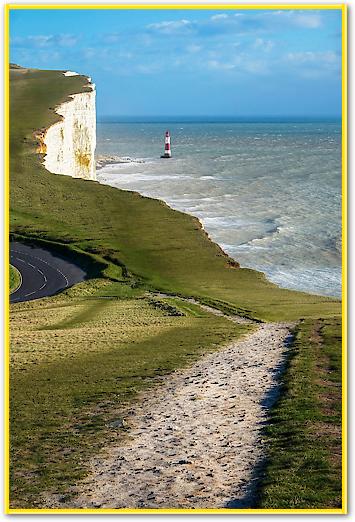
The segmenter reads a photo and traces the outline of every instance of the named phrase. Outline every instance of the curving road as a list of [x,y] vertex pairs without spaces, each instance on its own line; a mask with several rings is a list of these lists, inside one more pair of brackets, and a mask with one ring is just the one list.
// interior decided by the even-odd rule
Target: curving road
[[78,266],[61,257],[56,252],[55,254],[41,247],[33,246],[17,242],[10,242],[10,263],[18,269],[22,278],[21,284],[17,290],[10,295],[10,302],[13,303],[27,301],[53,295],[58,293],[75,284],[84,280],[87,274]]

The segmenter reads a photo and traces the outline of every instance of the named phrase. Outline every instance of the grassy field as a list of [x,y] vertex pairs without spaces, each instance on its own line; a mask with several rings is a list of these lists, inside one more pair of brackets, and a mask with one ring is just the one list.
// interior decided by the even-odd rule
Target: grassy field
[[319,320],[307,320],[299,324],[291,351],[289,363],[284,377],[283,393],[271,413],[271,423],[265,430],[269,448],[268,461],[261,490],[260,507],[267,508],[341,508],[341,417],[342,405],[341,382],[341,321],[337,319],[321,319]]
[[9,270],[9,279],[10,293],[12,293],[20,286],[21,282],[21,276],[19,272],[14,266],[10,265]]
[[103,442],[107,444],[127,435],[127,429],[113,428],[110,423],[125,418],[130,402],[137,399],[137,395],[147,387],[158,386],[164,375],[192,363],[197,357],[246,332],[249,327],[234,324],[221,317],[217,317],[204,311],[198,306],[184,303],[177,299],[167,304],[153,296],[131,295],[123,288],[121,293],[126,297],[106,299],[98,297],[104,290],[103,281],[92,281],[57,297],[19,304],[12,306],[11,349],[11,444],[12,448],[11,491],[12,507],[42,506],[47,494],[58,493],[66,496],[72,485],[85,475],[89,457],[102,449]]
[[249,269],[241,269],[214,244],[208,239],[197,220],[188,215],[172,210],[160,201],[142,197],[136,193],[123,191],[93,182],[49,173],[40,165],[40,155],[35,153],[36,140],[34,136],[35,129],[42,129],[55,120],[56,116],[48,107],[53,107],[70,94],[83,88],[85,80],[82,76],[64,77],[60,72],[12,70],[11,78],[11,232],[31,238],[42,238],[66,246],[69,255],[75,256],[73,250],[86,252],[107,265],[103,275],[118,279],[123,275],[128,277],[136,284],[177,294],[191,295],[212,301],[218,306],[226,305],[242,314],[265,320],[296,319],[300,317],[329,316],[340,313],[340,304],[337,300],[281,289],[266,280],[263,274]]
[[[262,273],[241,268],[209,240],[196,219],[171,209],[161,202],[93,182],[49,173],[41,165],[42,156],[36,152],[38,130],[43,130],[58,118],[52,109],[71,94],[85,90],[86,79],[81,76],[64,77],[61,72],[15,69],[11,71],[10,122],[10,224],[12,236],[25,240],[34,240],[62,252],[85,267],[92,279],[73,288],[59,296],[11,306],[11,507],[33,507],[43,505],[46,493],[57,492],[65,496],[73,485],[85,474],[88,457],[102,449],[103,444],[128,436],[126,429],[112,428],[112,422],[125,416],[129,404],[146,388],[158,385],[165,374],[189,364],[203,353],[213,350],[244,333],[246,328],[205,312],[199,306],[180,301],[179,296],[193,296],[230,314],[237,313],[260,320],[293,320],[303,318],[322,318],[316,323],[308,319],[301,325],[322,324],[322,334],[341,312],[339,300],[281,289],[267,281]],[[171,294],[170,298],[162,300],[148,292],[158,290]],[[272,497],[265,488],[264,504]]]

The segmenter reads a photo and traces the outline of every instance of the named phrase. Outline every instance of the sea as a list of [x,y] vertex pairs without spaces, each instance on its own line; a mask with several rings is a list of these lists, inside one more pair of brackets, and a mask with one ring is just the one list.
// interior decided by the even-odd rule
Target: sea
[[[112,163],[97,171],[98,181],[121,189],[137,191],[143,195],[163,200],[171,207],[198,217],[212,240],[241,265],[264,272],[268,279],[282,287],[335,297],[341,297],[341,204],[342,200],[341,147],[341,123],[337,121],[280,121],[271,119],[263,121],[182,117],[176,118],[125,119],[108,118],[97,124],[97,155],[126,158],[126,163]],[[172,159],[160,159],[164,149],[165,130],[171,131]]]

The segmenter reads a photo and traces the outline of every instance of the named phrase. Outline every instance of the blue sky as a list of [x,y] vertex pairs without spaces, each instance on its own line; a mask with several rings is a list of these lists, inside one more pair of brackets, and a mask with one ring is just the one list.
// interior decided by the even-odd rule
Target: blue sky
[[10,33],[11,61],[28,67],[73,70],[91,76],[97,87],[98,115],[148,116],[152,115],[233,116],[341,116],[341,10],[110,10],[22,10],[10,11]]

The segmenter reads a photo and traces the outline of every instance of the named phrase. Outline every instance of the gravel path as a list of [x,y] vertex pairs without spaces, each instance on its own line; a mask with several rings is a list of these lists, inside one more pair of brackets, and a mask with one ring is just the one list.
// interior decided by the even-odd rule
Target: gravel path
[[160,387],[150,391],[130,412],[127,422],[131,427],[130,436],[125,445],[109,448],[104,456],[93,459],[91,474],[80,486],[80,495],[71,503],[71,507],[133,508],[199,508],[248,507],[252,502],[256,480],[255,471],[263,455],[263,443],[260,432],[262,425],[266,418],[266,408],[270,406],[277,392],[276,378],[283,364],[283,356],[290,333],[290,325],[282,323],[257,324],[255,331],[215,353],[205,356],[188,369],[176,372]]

